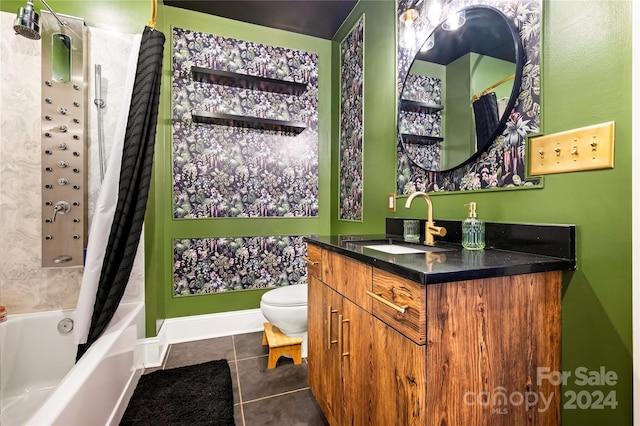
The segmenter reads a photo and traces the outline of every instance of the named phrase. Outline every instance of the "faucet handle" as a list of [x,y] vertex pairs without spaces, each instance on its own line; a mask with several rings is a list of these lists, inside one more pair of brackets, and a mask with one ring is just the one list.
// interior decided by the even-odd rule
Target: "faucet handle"
[[446,228],[438,226],[432,225],[427,227],[429,228],[428,229],[432,235],[436,235],[442,237],[446,235],[448,233],[447,232]]
[[65,214],[70,211],[71,207],[69,203],[65,201],[60,201],[55,204],[52,217],[50,220],[51,222],[55,222],[56,216],[58,214]]

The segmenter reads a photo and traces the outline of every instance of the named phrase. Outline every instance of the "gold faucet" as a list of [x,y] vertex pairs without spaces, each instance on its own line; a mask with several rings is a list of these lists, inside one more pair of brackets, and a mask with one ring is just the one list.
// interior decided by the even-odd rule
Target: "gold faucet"
[[447,232],[445,227],[435,226],[435,222],[433,220],[433,205],[431,200],[427,193],[423,192],[415,192],[410,195],[405,204],[405,208],[410,208],[412,203],[415,198],[420,197],[424,199],[427,203],[428,217],[427,222],[425,225],[425,238],[424,243],[425,245],[434,246],[435,242],[434,236],[445,236]]

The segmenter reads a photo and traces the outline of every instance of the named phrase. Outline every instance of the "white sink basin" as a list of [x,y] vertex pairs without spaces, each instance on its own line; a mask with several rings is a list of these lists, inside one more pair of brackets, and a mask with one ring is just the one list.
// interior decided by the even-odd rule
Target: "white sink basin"
[[397,244],[384,244],[380,245],[366,245],[363,247],[379,251],[390,254],[413,254],[437,251],[442,250],[432,247],[425,247],[424,249],[416,247],[410,247]]

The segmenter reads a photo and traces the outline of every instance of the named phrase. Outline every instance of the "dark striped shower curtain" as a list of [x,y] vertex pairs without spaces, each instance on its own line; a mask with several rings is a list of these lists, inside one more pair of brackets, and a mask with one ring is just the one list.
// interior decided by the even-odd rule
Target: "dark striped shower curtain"
[[147,204],[154,152],[158,107],[161,82],[163,51],[165,39],[164,34],[146,26],[141,39],[134,84],[125,135],[119,183],[117,204],[101,271],[87,342],[78,346],[77,361],[101,335],[112,318],[119,305],[129,279],[140,238]]
[[496,130],[500,121],[498,109],[497,98],[495,92],[491,92],[483,95],[475,101],[473,103],[476,133],[476,150],[483,148],[486,143],[488,143]]

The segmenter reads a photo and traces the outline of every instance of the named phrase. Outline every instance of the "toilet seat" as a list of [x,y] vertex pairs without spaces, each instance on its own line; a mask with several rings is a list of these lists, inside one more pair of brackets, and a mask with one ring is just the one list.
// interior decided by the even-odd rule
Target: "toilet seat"
[[262,295],[261,302],[271,306],[288,307],[303,306],[307,305],[307,284],[297,284],[295,285],[290,285],[274,289],[267,292]]

